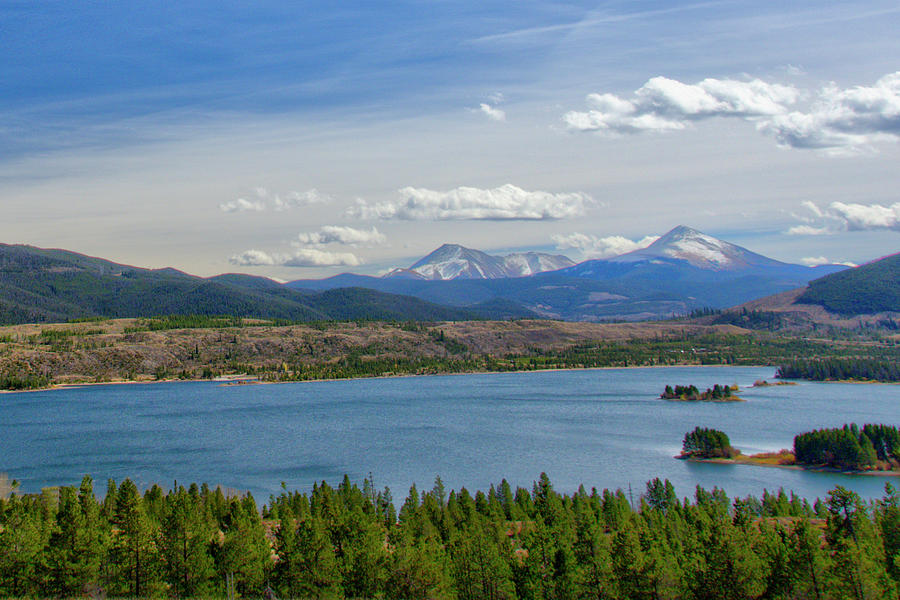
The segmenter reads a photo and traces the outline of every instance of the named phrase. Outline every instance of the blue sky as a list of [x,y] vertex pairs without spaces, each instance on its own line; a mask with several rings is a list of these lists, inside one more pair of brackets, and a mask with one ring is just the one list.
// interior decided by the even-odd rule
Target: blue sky
[[682,223],[785,261],[861,262],[898,250],[900,155],[900,7],[894,2],[430,2],[201,3],[7,2],[0,4],[0,207],[0,242],[60,247],[142,266],[172,266],[203,275],[237,270],[287,279],[324,276],[347,270],[372,273],[407,264],[447,241],[491,251],[533,248],[563,252],[577,260],[628,250]]

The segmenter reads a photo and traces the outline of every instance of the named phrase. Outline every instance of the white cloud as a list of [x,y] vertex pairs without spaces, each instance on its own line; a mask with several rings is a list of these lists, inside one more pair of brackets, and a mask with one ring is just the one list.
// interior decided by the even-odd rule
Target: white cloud
[[803,201],[800,205],[806,208],[816,216],[822,218],[823,214],[816,204],[811,201]]
[[345,226],[335,226],[329,225],[321,227],[318,232],[302,233],[298,234],[298,243],[306,245],[321,245],[333,243],[356,246],[372,246],[384,244],[388,239],[374,227],[369,231]]
[[421,188],[407,187],[399,190],[400,199],[371,205],[361,200],[347,211],[348,216],[365,219],[440,220],[552,220],[575,217],[584,214],[586,207],[596,203],[590,196],[581,192],[565,193],[553,193],[541,191],[526,191],[510,183],[494,189],[484,189],[469,187],[460,187],[447,191],[438,191]]
[[243,266],[269,266],[281,264],[281,257],[277,255],[273,255],[257,249],[250,249],[240,254],[234,255],[228,259],[231,264]]
[[816,225],[799,225],[791,227],[786,233],[794,235],[819,235],[828,234],[844,231],[857,231],[885,229],[889,230],[900,231],[900,201],[889,206],[874,204],[869,205],[854,203],[832,202],[827,209],[822,209],[813,203],[807,201],[802,205],[813,214],[814,218],[798,217],[802,220]]
[[294,251],[290,259],[284,263],[285,266],[306,267],[341,266],[356,266],[362,263],[353,253],[330,252],[312,248],[302,248]]
[[823,265],[828,265],[835,264],[853,267],[858,266],[854,263],[845,261],[843,262],[831,261],[823,256],[817,257],[805,257],[800,259],[801,264],[812,267]]
[[568,235],[555,235],[551,238],[556,244],[558,249],[577,249],[587,258],[607,258],[627,253],[648,246],[657,240],[660,236],[648,236],[636,241],[620,236],[609,236],[601,238],[576,232]]
[[227,213],[251,211],[262,211],[266,209],[264,203],[258,200],[248,200],[244,198],[237,198],[237,199],[222,203],[219,206],[220,210]]
[[888,207],[876,204],[867,205],[852,203],[833,202],[830,206],[830,214],[844,221],[848,230],[890,229],[900,231],[900,201]]
[[252,249],[231,257],[228,261],[232,264],[242,266],[280,266],[303,267],[354,266],[361,264],[360,260],[352,253],[336,253],[313,248],[299,248],[288,254],[275,253],[271,254],[260,250]]
[[506,121],[506,113],[501,109],[494,107],[489,104],[485,103],[481,103],[479,106],[479,111],[484,114],[491,119],[495,121]]
[[879,141],[897,141],[900,137],[900,71],[882,77],[871,87],[859,86],[842,90],[833,84],[820,90],[807,110],[796,110],[795,105],[808,95],[792,86],[764,82],[758,79],[749,81],[706,79],[693,85],[662,77],[656,77],[649,80],[628,99],[612,94],[592,94],[587,97],[588,111],[570,111],[562,117],[571,130],[596,132],[609,135],[619,135],[684,129],[693,121],[715,117],[732,117],[754,121],[759,131],[774,138],[783,147],[826,150],[832,153],[851,153]]
[[256,187],[254,191],[255,199],[249,200],[243,197],[219,204],[219,209],[226,213],[250,211],[264,211],[270,206],[277,211],[281,211],[304,206],[327,203],[331,201],[330,197],[313,188],[304,192],[292,191],[284,194],[274,193],[263,187]]
[[822,89],[809,112],[791,112],[759,124],[760,130],[775,137],[779,144],[797,148],[832,148],[864,146],[880,140],[900,140],[900,71],[882,77],[871,87],[859,86],[847,89],[841,89],[834,85]]
[[749,81],[706,79],[694,86],[663,77],[653,77],[635,92],[633,99],[625,99],[613,94],[591,94],[586,98],[590,108],[587,112],[571,111],[562,117],[570,129],[613,134],[630,134],[646,131],[682,130],[692,121],[714,117],[733,116],[745,118],[756,118],[784,114],[788,106],[800,99],[800,92],[791,86],[772,84],[756,79]]
[[815,227],[808,225],[797,225],[799,226],[794,226],[788,229],[787,233],[790,235],[825,235],[833,232],[827,227]]

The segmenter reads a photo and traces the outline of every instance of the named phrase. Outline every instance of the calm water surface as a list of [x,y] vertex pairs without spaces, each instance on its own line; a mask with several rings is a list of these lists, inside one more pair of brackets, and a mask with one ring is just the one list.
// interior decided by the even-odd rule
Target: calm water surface
[[[291,489],[309,490],[315,480],[337,484],[345,472],[357,483],[371,472],[377,487],[389,486],[400,503],[412,483],[428,489],[438,474],[449,488],[484,489],[505,477],[513,485],[529,486],[545,470],[558,490],[571,493],[578,486],[642,490],[651,477],[670,478],[680,495],[692,494],[695,485],[723,487],[730,496],[754,494],[783,487],[810,498],[823,496],[837,483],[868,497],[879,497],[886,478],[811,473],[761,467],[698,464],[675,460],[685,432],[698,425],[723,429],[745,454],[791,447],[794,434],[816,428],[871,422],[900,424],[900,385],[800,383],[796,386],[744,389],[758,379],[773,378],[772,368],[678,367],[416,377],[224,387],[214,382],[94,386],[63,390],[0,395],[0,470],[21,481],[24,491],[38,491],[42,486],[78,483],[85,472],[91,474],[102,492],[105,479],[130,477],[141,485],[204,482],[250,491],[261,501],[278,492],[282,481]],[[666,384],[692,384],[704,389],[716,383],[738,383],[745,403],[675,403],[657,399]]]

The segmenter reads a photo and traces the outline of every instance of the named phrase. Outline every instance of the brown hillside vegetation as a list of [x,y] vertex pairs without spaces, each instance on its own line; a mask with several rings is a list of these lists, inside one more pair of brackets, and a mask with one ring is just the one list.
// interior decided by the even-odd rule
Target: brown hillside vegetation
[[822,325],[848,329],[858,328],[862,325],[874,325],[886,319],[900,319],[900,314],[889,312],[863,315],[845,316],[830,312],[821,306],[813,304],[798,303],[797,300],[808,288],[800,288],[757,299],[729,309],[728,312],[754,311],[779,313],[786,320],[785,324],[788,328],[814,325]]
[[[121,319],[96,322],[46,325],[23,325],[0,327],[0,373],[47,376],[55,383],[97,382],[123,380],[147,380],[176,377],[193,378],[231,373],[259,373],[332,364],[350,358],[363,361],[457,360],[473,356],[521,354],[564,349],[582,342],[662,339],[707,333],[731,334],[748,332],[732,325],[709,326],[678,323],[646,323],[596,324],[545,321],[451,322],[424,325],[392,322],[339,322],[274,326],[264,321],[245,320],[242,327],[192,329],[146,330],[141,319]],[[465,366],[450,370],[478,370]]]

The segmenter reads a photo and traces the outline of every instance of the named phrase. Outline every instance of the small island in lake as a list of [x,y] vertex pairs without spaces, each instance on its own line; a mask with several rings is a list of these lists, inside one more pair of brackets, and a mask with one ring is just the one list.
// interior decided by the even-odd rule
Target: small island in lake
[[677,385],[674,388],[670,385],[666,385],[664,392],[660,394],[660,398],[668,400],[693,402],[697,401],[714,402],[725,402],[744,401],[733,393],[739,390],[738,385],[724,385],[716,384],[711,388],[707,388],[706,392],[702,392],[694,385],[685,386]]
[[782,381],[770,382],[766,380],[756,380],[751,387],[756,388],[768,387],[779,386],[793,386],[798,384],[792,381]]
[[747,456],[731,446],[728,436],[722,431],[697,427],[684,435],[682,453],[675,458],[698,461],[731,464],[748,464],[796,469],[876,475],[900,475],[900,429],[894,426],[879,424],[867,424],[860,428],[854,423],[838,428],[824,429],[803,433],[795,437],[793,451],[784,449],[774,453],[763,453]]

